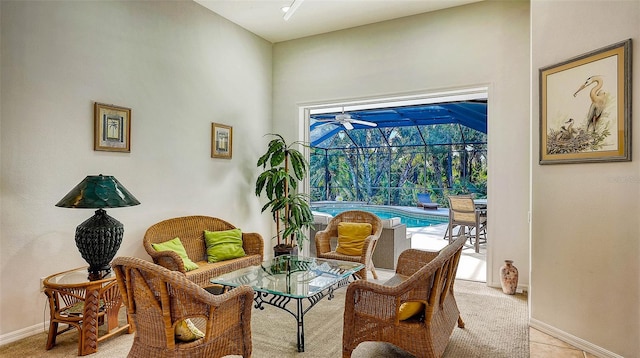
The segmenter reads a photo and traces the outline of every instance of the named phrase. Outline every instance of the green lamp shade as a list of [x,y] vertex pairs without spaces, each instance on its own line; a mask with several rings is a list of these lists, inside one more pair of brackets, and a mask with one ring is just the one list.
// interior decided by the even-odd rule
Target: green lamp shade
[[90,208],[94,209],[101,208],[113,208],[139,205],[140,203],[114,176],[104,176],[100,174],[96,176],[88,176],[61,199],[55,206],[70,208]]
[[132,206],[140,204],[138,200],[112,176],[97,175],[99,176],[88,176],[55,205],[67,208],[88,208],[97,209],[95,215],[76,227],[75,240],[82,257],[89,263],[89,280],[97,280],[102,278],[110,272],[110,263],[120,246],[123,238],[124,227],[120,222],[106,214],[105,208],[112,208]]

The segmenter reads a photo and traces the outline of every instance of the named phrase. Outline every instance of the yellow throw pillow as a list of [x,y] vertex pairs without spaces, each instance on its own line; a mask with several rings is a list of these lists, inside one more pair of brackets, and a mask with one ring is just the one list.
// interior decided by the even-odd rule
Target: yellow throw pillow
[[188,271],[198,269],[198,265],[191,260],[187,255],[186,250],[178,237],[173,239],[162,243],[153,243],[151,244],[154,249],[159,252],[168,250],[176,252],[182,259],[184,264],[185,270]]
[[424,311],[424,304],[421,302],[412,301],[408,301],[401,304],[398,314],[398,320],[406,320]]
[[338,245],[336,249],[336,252],[341,254],[353,256],[361,255],[365,239],[372,234],[372,225],[368,223],[342,222],[338,224]]
[[175,327],[175,336],[176,340],[184,342],[190,342],[200,338],[204,338],[204,333],[197,328],[189,319],[185,319],[178,322]]

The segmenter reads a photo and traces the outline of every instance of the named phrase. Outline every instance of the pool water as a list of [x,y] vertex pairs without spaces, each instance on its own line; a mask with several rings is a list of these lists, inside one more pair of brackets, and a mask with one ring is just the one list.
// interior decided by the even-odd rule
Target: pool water
[[350,205],[320,205],[318,206],[313,206],[310,208],[314,211],[325,213],[334,216],[344,211],[351,210],[360,210],[370,212],[376,215],[382,219],[387,219],[395,217],[399,217],[401,219],[401,223],[405,224],[408,228],[422,227],[436,225],[444,223],[448,223],[448,217],[444,216],[432,215],[409,212],[401,209],[390,207],[371,205],[360,205],[356,206]]

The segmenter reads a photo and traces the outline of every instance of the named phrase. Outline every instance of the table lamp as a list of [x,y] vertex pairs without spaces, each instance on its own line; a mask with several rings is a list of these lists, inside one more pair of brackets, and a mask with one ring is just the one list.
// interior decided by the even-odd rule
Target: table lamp
[[92,217],[77,226],[75,234],[76,244],[82,256],[89,264],[89,280],[99,280],[106,276],[111,270],[110,263],[120,246],[122,241],[124,229],[122,223],[109,216],[103,208],[113,208],[139,205],[140,203],[115,177],[100,175],[94,176],[88,176],[75,187],[55,205],[58,207],[98,209]]

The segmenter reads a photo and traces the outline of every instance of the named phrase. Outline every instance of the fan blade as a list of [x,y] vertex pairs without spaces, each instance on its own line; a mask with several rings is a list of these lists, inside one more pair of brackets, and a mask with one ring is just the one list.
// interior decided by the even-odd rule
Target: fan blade
[[350,122],[346,121],[341,123],[343,124],[343,125],[347,130],[351,130],[355,128],[353,126]]
[[332,118],[328,118],[326,119],[315,119],[316,122],[325,122],[323,123],[330,122],[336,122],[336,120]]
[[377,127],[377,124],[372,122],[365,121],[353,119],[352,119],[348,121],[352,123],[360,124],[373,127]]

